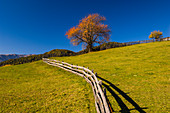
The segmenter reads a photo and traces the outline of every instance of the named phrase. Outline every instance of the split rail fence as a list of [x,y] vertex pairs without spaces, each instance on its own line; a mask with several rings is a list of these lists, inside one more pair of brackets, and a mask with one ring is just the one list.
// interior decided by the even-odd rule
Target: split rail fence
[[103,90],[102,87],[102,80],[98,81],[97,76],[96,78],[97,73],[94,74],[93,69],[92,71],[87,68],[84,67],[71,64],[61,61],[59,61],[51,59],[44,58],[41,60],[46,63],[53,66],[56,66],[70,72],[78,75],[82,77],[91,85],[93,92],[95,100],[95,105],[97,113],[109,113],[111,112],[108,105],[106,97],[106,92],[105,87]]

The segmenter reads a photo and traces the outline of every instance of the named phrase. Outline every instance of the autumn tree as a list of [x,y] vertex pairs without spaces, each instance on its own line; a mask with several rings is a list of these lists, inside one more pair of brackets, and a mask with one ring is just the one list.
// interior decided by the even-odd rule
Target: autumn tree
[[91,14],[89,15],[87,16],[89,17],[86,17],[81,20],[80,21],[78,25],[69,29],[66,33],[65,35],[67,35],[67,38],[70,39],[73,45],[80,45],[78,44],[83,43],[83,46],[87,48],[89,52],[93,50],[92,49],[95,43],[102,44],[108,41],[109,41],[110,37],[110,34],[111,30],[107,27],[109,26],[102,23],[107,19],[105,17],[101,16],[98,14]]
[[158,30],[159,31],[155,31],[151,32],[151,35],[150,33],[149,38],[155,38],[156,40],[163,37],[162,36],[163,33]]

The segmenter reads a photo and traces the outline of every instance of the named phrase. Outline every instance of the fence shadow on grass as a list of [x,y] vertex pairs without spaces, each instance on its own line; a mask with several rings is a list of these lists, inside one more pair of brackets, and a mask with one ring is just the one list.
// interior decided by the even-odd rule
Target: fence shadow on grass
[[[107,80],[101,77],[100,78],[97,74],[97,78],[101,79],[102,81],[106,82],[107,84],[104,84],[106,83],[102,83],[103,85],[103,87],[104,85],[109,92],[110,92],[117,102],[121,109],[121,111],[119,112],[126,113],[130,113],[130,110],[136,110],[141,113],[147,113],[142,109],[147,109],[147,107],[145,107],[141,108],[135,101],[124,92],[113,84]],[[115,90],[121,95],[130,103],[136,108],[133,109],[128,109],[128,108],[122,100],[112,89],[113,88]],[[112,110],[114,113],[113,107]],[[109,84],[110,85],[107,85],[108,84]]]

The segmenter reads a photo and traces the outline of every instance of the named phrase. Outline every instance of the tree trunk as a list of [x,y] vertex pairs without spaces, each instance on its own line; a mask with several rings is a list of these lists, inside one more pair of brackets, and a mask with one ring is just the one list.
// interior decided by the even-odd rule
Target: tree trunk
[[92,46],[93,48],[92,44],[88,44],[87,46],[88,52],[91,52],[92,50]]

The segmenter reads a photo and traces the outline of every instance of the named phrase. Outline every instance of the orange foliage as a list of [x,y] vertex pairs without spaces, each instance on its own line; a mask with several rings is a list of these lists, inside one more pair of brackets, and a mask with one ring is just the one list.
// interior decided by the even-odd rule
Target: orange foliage
[[158,30],[159,31],[155,31],[151,32],[151,35],[150,33],[149,38],[153,38],[157,39],[161,38],[163,33]]
[[3,66],[3,67],[12,66],[10,64],[8,65]]
[[67,35],[67,38],[70,39],[73,44],[73,45],[77,45],[81,43],[82,43],[86,44],[86,48],[88,48],[90,52],[91,51],[94,43],[98,43],[101,44],[105,42],[109,41],[110,37],[110,34],[109,34],[111,30],[107,27],[109,26],[102,23],[102,22],[106,20],[106,18],[102,16],[101,16],[98,14],[89,14],[91,15],[87,15],[89,16],[84,18],[78,23],[80,24],[75,27],[69,28],[71,29],[67,31],[65,35]]

